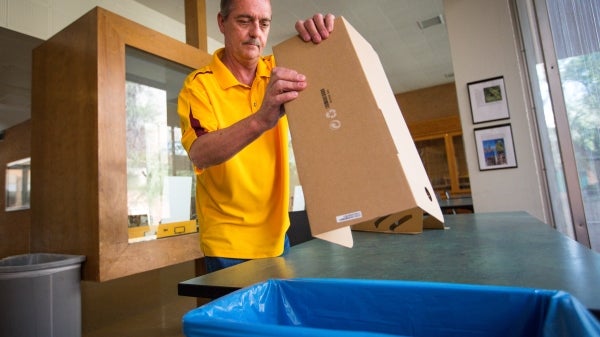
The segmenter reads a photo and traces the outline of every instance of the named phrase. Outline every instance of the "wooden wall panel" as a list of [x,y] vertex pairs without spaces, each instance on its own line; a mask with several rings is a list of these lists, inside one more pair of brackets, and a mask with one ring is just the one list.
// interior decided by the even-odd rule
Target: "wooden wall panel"
[[32,94],[32,130],[36,137],[32,138],[32,184],[36,186],[32,193],[32,202],[35,206],[35,213],[32,218],[32,250],[83,255],[87,257],[86,267],[88,271],[98,268],[97,234],[99,222],[97,208],[98,203],[97,186],[98,159],[96,153],[97,146],[96,105],[97,81],[95,21],[92,15],[86,15],[34,50]]
[[417,90],[399,94],[396,94],[396,99],[400,107],[406,122],[410,124],[423,121],[455,116],[459,116],[458,104],[455,83],[449,83]]

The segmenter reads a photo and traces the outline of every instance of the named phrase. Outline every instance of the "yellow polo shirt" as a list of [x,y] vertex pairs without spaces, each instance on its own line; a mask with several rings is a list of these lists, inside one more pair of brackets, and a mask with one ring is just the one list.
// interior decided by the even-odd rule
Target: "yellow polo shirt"
[[[283,252],[285,233],[289,226],[288,204],[289,192],[288,131],[287,120],[285,115],[274,128],[266,132],[232,158],[221,164],[202,170],[196,168],[196,205],[200,228],[201,246],[205,255],[210,256],[247,259],[278,256]],[[193,142],[205,133],[225,128],[254,113],[260,108],[275,62],[273,56],[264,57],[259,61],[256,77],[251,87],[240,83],[219,59],[223,49],[216,51],[210,64],[191,73],[186,79],[179,96],[178,107],[182,130],[182,144],[188,152]]]

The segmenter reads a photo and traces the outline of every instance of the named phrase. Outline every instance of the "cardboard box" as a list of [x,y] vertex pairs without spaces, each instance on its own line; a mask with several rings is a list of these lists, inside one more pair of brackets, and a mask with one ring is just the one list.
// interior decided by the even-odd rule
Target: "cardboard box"
[[337,17],[334,31],[328,39],[319,44],[306,43],[296,36],[273,47],[278,66],[294,69],[307,76],[308,86],[297,99],[285,105],[289,122],[297,168],[305,199],[306,209],[313,236],[350,247],[352,243],[351,228],[399,233],[420,233],[423,229],[423,211],[436,219],[434,227],[443,228],[443,216],[432,187],[377,54],[371,46],[343,17]]

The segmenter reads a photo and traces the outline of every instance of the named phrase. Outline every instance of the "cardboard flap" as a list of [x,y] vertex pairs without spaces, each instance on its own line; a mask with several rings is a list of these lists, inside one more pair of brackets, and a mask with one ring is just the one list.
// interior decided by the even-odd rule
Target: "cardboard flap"
[[[444,221],[443,214],[438,202],[435,191],[433,188],[413,142],[411,147],[407,147],[406,153],[398,154],[398,158],[407,177],[412,177],[407,182],[411,190],[414,199],[417,206],[421,208],[425,212],[431,215],[443,224]],[[416,156],[415,158],[409,154],[413,148]]]
[[418,206],[404,211],[379,217],[370,221],[363,222],[352,226],[352,230],[363,231],[368,231],[388,233],[393,233],[416,234],[421,233],[423,228],[423,212]]
[[[341,16],[341,19],[356,49],[359,49],[362,56],[359,60],[371,92],[387,126],[387,130],[381,129],[381,133],[387,131],[395,146],[399,161],[416,204],[425,212],[433,216],[442,223],[444,222],[443,215],[438,203],[435,193],[415,145],[409,130],[383,68],[379,60],[379,56],[369,43]],[[407,203],[405,207],[411,207]]]
[[346,23],[346,29],[356,48],[360,49],[362,55],[369,55],[360,59],[362,68],[372,94],[386,123],[389,134],[395,146],[399,161],[416,204],[424,211],[430,214],[443,223],[444,219],[433,188],[417,150],[409,130],[383,68],[380,63],[373,60],[379,61],[379,56],[367,41],[350,25]]
[[316,235],[314,236],[320,239],[334,243],[345,247],[352,248],[353,246],[353,239],[350,225],[345,227],[339,228],[334,230]]

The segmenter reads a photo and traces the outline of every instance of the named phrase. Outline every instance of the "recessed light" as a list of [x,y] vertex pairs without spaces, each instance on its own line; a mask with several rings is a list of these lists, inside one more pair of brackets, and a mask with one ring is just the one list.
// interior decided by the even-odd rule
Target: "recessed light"
[[444,20],[442,15],[441,14],[434,17],[420,21],[417,22],[420,29],[423,30],[432,26],[438,25],[444,23]]

